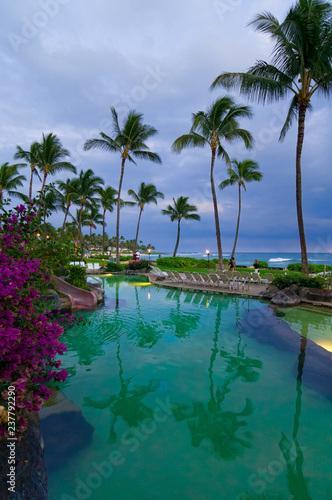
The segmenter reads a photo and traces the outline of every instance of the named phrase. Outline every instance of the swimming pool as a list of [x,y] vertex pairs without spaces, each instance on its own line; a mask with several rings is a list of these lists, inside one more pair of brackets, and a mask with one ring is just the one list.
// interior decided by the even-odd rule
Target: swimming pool
[[[102,279],[106,298],[104,307],[83,314],[92,321],[89,327],[71,327],[64,336],[68,349],[61,362],[71,375],[60,389],[80,410],[91,431],[84,444],[84,429],[81,445],[69,452],[64,445],[56,450],[47,448],[47,434],[45,451],[49,472],[49,500],[88,499],[94,500],[217,499],[243,500],[250,499],[275,499],[318,500],[332,498],[331,446],[332,442],[332,394],[331,359],[327,351],[299,335],[263,301],[248,298],[168,289],[148,284],[140,277]],[[59,439],[68,440],[80,430],[68,412],[68,428]]]

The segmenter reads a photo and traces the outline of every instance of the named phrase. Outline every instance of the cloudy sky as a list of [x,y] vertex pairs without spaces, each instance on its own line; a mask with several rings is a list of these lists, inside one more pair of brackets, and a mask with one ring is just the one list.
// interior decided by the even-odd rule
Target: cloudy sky
[[[212,82],[222,71],[244,71],[258,59],[269,59],[272,47],[268,39],[246,25],[256,14],[268,9],[281,20],[293,2],[288,0],[163,0],[95,0],[91,2],[78,0],[17,0],[1,3],[1,81],[0,161],[12,163],[17,144],[28,150],[32,142],[41,140],[42,134],[55,133],[71,153],[71,160],[79,170],[91,169],[105,180],[105,185],[118,186],[120,159],[118,155],[97,150],[83,151],[85,139],[97,137],[100,131],[111,134],[111,106],[115,106],[122,120],[130,108],[143,113],[145,123],[154,126],[159,132],[148,145],[163,158],[162,166],[140,160],[136,166],[126,164],[123,188],[123,199],[129,188],[137,190],[140,182],[153,183],[166,197],[157,206],[148,205],[143,213],[139,240],[155,245],[159,251],[171,251],[175,245],[176,225],[160,212],[177,196],[189,196],[189,201],[197,206],[202,222],[183,222],[179,251],[216,251],[214,222],[209,179],[210,151],[188,149],[177,155],[171,152],[171,144],[180,135],[189,132],[192,112],[207,109],[212,102],[226,93],[222,90],[208,90]],[[253,158],[258,162],[264,177],[262,183],[251,183],[243,195],[242,214],[238,251],[299,251],[295,198],[295,159],[296,125],[292,128],[284,142],[278,143],[279,133],[286,115],[288,100],[275,105],[251,105],[254,113],[253,120],[243,120],[240,125],[252,132],[256,142],[254,150],[247,151],[239,144],[226,145],[231,159]],[[303,156],[303,203],[308,251],[332,252],[332,227],[331,204],[332,181],[330,156],[332,119],[330,100],[313,99],[314,110],[307,118]],[[218,192],[223,250],[230,251],[233,243],[237,214],[237,190],[235,186]],[[122,210],[120,233],[127,239],[134,238],[138,213],[136,207]],[[226,179],[226,165],[219,159],[215,170],[216,184]],[[108,216],[107,233],[115,235],[115,218],[113,214]],[[63,215],[58,213],[49,220],[57,227],[61,224]],[[236,102],[248,104],[246,99],[233,93]],[[35,178],[35,190],[41,188]],[[29,169],[23,171],[29,178]]]

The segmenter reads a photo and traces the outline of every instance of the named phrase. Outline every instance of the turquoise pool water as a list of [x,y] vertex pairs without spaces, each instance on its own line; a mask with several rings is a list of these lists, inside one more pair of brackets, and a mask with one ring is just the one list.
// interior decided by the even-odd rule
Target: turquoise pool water
[[[330,356],[322,349],[305,340],[263,302],[254,299],[180,291],[147,285],[141,278],[124,279],[115,277],[102,279],[106,294],[105,305],[97,310],[84,313],[91,321],[90,327],[71,327],[63,337],[69,350],[62,358],[63,366],[70,372],[70,379],[60,387],[65,395],[79,407],[93,434],[79,450],[61,453],[54,462],[45,437],[49,474],[49,500],[87,499],[96,500],[174,500],[182,499],[205,500],[291,499],[302,500],[327,500],[332,498],[332,404]],[[78,426],[68,413],[68,427],[59,440],[69,441],[78,431]],[[293,327],[300,322],[292,318]],[[320,373],[321,359],[324,373]]]

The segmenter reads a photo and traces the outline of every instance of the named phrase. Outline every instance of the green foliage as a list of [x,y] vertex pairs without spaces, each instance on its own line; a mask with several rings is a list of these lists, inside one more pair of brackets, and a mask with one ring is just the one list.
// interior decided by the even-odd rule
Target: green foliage
[[320,277],[316,277],[312,278],[305,275],[301,273],[295,272],[291,272],[283,275],[281,274],[274,278],[273,285],[276,285],[280,290],[289,287],[293,284],[297,285],[301,287],[309,287],[323,289],[324,287],[324,280]]
[[132,260],[132,256],[130,255],[126,256],[120,256],[120,261],[130,261]]
[[[198,259],[190,257],[164,257],[157,259],[156,264],[162,266],[176,268],[185,268],[189,267],[200,268],[209,268],[214,269],[218,262],[218,259],[210,259],[210,262],[206,259]],[[224,264],[228,264],[228,259],[223,259]]]
[[267,268],[269,267],[267,262],[265,261],[258,261],[259,268]]
[[[309,272],[312,273],[319,273],[324,271],[324,265],[322,264],[308,264]],[[289,264],[286,268],[291,271],[301,272],[302,268],[302,264],[300,263],[296,263],[294,264]],[[332,266],[327,265],[326,268],[327,271],[332,271]]]
[[86,271],[84,267],[76,266],[70,266],[69,268],[69,272],[68,283],[79,288],[86,290],[88,290],[88,286],[86,284]]
[[124,270],[128,268],[129,267],[125,264],[117,264],[114,262],[108,262],[108,263],[106,266],[106,270],[109,272],[119,272]]
[[136,260],[138,261],[133,261],[129,262],[128,267],[128,269],[132,270],[145,269],[150,269],[151,267],[149,261],[145,260]]

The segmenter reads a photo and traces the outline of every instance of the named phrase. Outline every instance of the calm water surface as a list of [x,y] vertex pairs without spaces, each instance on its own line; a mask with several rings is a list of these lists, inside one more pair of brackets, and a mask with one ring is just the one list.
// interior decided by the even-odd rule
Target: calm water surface
[[[207,500],[227,499],[232,500],[265,499],[332,500],[332,404],[331,379],[324,385],[315,370],[319,363],[316,358],[310,363],[310,345],[298,334],[305,330],[319,329],[311,326],[309,312],[303,323],[300,312],[289,317],[275,315],[265,303],[252,299],[164,289],[143,283],[141,278],[124,279],[112,277],[103,279],[106,296],[105,305],[96,311],[84,313],[91,321],[90,327],[71,327],[63,338],[69,350],[61,359],[71,377],[60,388],[70,400],[80,407],[85,419],[94,429],[92,441],[78,451],[52,459],[52,450],[46,448],[49,472],[49,500],[87,499],[96,500],[176,500],[180,499]],[[331,321],[320,315],[326,334],[331,334]],[[68,412],[69,427],[75,436],[77,427]],[[283,339],[281,343],[271,342],[279,330]],[[69,432],[63,439],[70,439]]]

